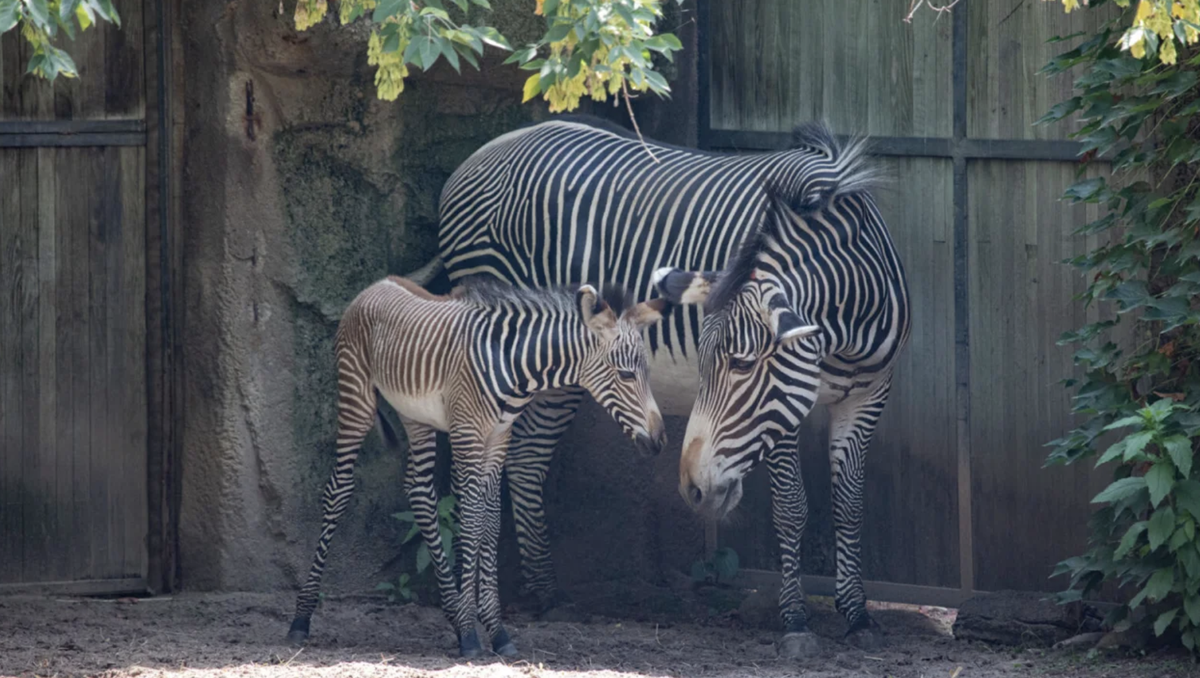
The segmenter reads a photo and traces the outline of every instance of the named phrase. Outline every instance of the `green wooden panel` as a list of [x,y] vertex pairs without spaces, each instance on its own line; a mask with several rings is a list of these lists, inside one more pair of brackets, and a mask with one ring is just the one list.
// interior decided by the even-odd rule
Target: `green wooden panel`
[[1057,590],[1064,582],[1046,579],[1055,563],[1084,549],[1090,498],[1103,487],[1108,472],[1094,472],[1087,463],[1077,467],[1044,469],[1047,442],[1060,436],[1075,424],[1070,412],[1070,392],[1058,382],[1074,375],[1070,348],[1055,345],[1062,333],[1096,318],[1097,310],[1086,311],[1071,298],[1085,288],[1085,280],[1078,270],[1060,262],[1083,251],[1090,244],[1071,231],[1097,216],[1097,206],[1073,206],[1058,199],[1074,179],[1074,164],[984,161],[970,164],[969,247],[970,284],[972,513],[976,585],[977,589]]
[[1093,34],[1111,13],[1099,10],[1078,10],[1066,15],[1061,3],[1029,0],[990,0],[986,2],[963,3],[962,7],[968,11],[968,136],[978,138],[1033,139],[1064,139],[1080,126],[1073,118],[1053,125],[1033,127],[1032,123],[1040,118],[1054,106],[1072,96],[1072,83],[1077,74],[1067,73],[1050,78],[1039,72],[1052,57],[1083,40],[1079,37],[1068,43],[1046,43],[1050,38],[1086,31]]
[[[934,159],[893,159],[882,162],[891,180],[874,194],[889,225],[907,273],[912,300],[913,334],[898,366],[890,399],[868,459],[863,559],[866,578],[899,583],[957,587],[959,583],[957,469],[954,375],[952,162]],[[801,454],[811,516],[803,551],[805,574],[834,575],[834,555],[828,455],[828,418],[820,407],[803,427]],[[740,518],[721,532],[721,543],[737,549],[745,567],[777,570],[777,543],[771,528],[770,495],[764,471],[757,471],[747,484]]]
[[951,132],[951,20],[936,21],[933,13],[923,12],[911,24],[903,23],[909,0],[875,0],[849,3],[835,0],[711,2],[710,83],[711,124],[714,129],[785,131],[800,122],[825,118],[836,132],[896,136],[949,136]]

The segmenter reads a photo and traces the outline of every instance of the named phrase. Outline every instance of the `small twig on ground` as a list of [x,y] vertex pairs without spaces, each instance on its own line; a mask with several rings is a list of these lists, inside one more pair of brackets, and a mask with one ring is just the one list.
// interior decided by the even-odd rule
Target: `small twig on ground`
[[867,655],[863,658],[870,660],[881,661],[885,661],[885,659],[880,657],[876,657]]
[[287,666],[297,657],[302,653],[305,648],[301,647],[285,662],[281,666]]
[[655,627],[655,641],[658,646],[662,647],[662,644],[659,638],[659,626],[656,622]]
[[942,6],[938,6],[927,0],[913,0],[908,15],[904,18],[904,22],[911,23],[914,15],[922,5],[926,5],[938,15],[938,20],[942,14],[950,12],[954,6],[958,4],[961,0],[953,0]]
[[960,666],[955,669],[950,678],[958,678],[958,677],[963,670],[963,666]]

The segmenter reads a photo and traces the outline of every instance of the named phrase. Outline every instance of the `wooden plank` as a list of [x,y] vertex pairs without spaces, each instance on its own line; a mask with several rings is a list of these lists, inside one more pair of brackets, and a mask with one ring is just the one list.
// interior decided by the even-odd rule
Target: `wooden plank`
[[[934,587],[865,580],[864,587],[867,599],[871,601],[933,606],[958,607],[967,597],[960,588]],[[735,579],[734,586],[771,591],[780,589],[780,576],[778,572],[753,569],[741,569]],[[806,595],[832,597],[835,593],[835,578],[826,576],[803,575],[802,582]]]
[[70,560],[71,579],[92,577],[92,544],[98,537],[92,528],[90,439],[89,434],[91,414],[90,334],[88,322],[88,281],[91,271],[88,249],[88,233],[92,198],[89,186],[92,174],[85,155],[95,152],[87,149],[56,149],[55,154],[57,204],[59,214],[56,250],[60,263],[57,279],[57,362],[56,419],[59,423],[60,455],[69,462],[60,467],[67,490],[63,500],[70,505],[69,541],[64,547],[64,557]]
[[90,482],[87,489],[90,508],[88,528],[92,534],[91,549],[91,577],[107,578],[115,575],[112,563],[120,557],[112,552],[115,545],[110,494],[115,490],[113,468],[116,460],[108,457],[114,444],[114,416],[123,416],[112,411],[112,399],[117,395],[110,374],[115,343],[111,334],[111,315],[116,311],[110,305],[109,293],[116,263],[110,259],[110,240],[121,223],[113,223],[108,200],[118,187],[109,166],[111,149],[81,149],[76,152],[85,168],[87,180],[83,190],[90,195],[86,235],[86,255],[90,271],[87,288],[86,320],[89,337],[89,416],[87,432],[89,443]]
[[117,469],[114,487],[119,488],[116,520],[122,544],[122,556],[119,575],[147,575],[148,481],[146,470],[148,445],[146,351],[146,310],[145,165],[145,154],[142,149],[126,148],[116,151],[120,181],[119,191],[109,197],[115,201],[121,224],[120,247],[113,247],[113,260],[117,262],[116,277],[118,293],[111,296],[115,314],[115,368],[112,378],[118,391],[115,403],[118,418],[123,424],[115,442],[117,447],[110,452]]
[[4,282],[6,298],[16,325],[15,343],[5,348],[16,354],[20,424],[19,453],[22,457],[19,499],[21,505],[22,581],[35,580],[44,576],[44,569],[49,556],[49,536],[46,531],[47,497],[42,481],[43,469],[39,458],[38,423],[39,381],[38,377],[37,256],[38,251],[37,232],[38,187],[36,150],[18,153],[19,215],[15,230],[8,231],[13,237],[8,244],[11,265]]
[[856,4],[823,0],[800,3],[781,0],[754,0],[740,3],[712,3],[713,37],[707,44],[712,65],[711,128],[750,131],[784,131],[805,120],[826,119],[840,132],[891,135],[949,136],[950,130],[950,33],[948,21],[936,22],[934,13],[920,13],[911,25],[902,23],[908,0],[886,0],[874,4],[868,12]]
[[1064,14],[1061,3],[1018,0],[993,0],[986,3],[969,3],[969,75],[970,81],[969,136],[983,138],[1042,139],[1063,139],[1080,125],[1074,120],[1034,128],[1032,123],[1049,111],[1053,105],[1072,97],[1072,82],[1079,73],[1069,73],[1049,78],[1037,72],[1056,54],[1064,51],[1075,43],[1046,43],[1050,37],[1085,31],[1091,35],[1112,16],[1113,7]]
[[112,134],[146,132],[147,126],[143,119],[115,119],[111,120],[0,120],[0,135],[56,134],[69,135],[89,133]]
[[9,291],[18,269],[15,241],[20,224],[22,185],[21,157],[26,151],[2,151],[0,155],[0,286],[3,302],[0,306],[0,471],[0,582],[21,582],[24,543],[22,537],[22,432],[22,405],[20,397],[19,332],[16,309]]
[[55,153],[52,149],[41,149],[37,151],[38,169],[38,311],[39,345],[38,373],[41,386],[38,400],[39,446],[47,493],[53,497],[47,528],[52,544],[58,545],[47,560],[44,578],[51,580],[63,579],[71,575],[70,565],[60,546],[73,538],[69,528],[71,521],[70,507],[69,464],[58,436],[59,423],[57,419],[57,312],[59,261],[57,254],[58,239],[57,184]]
[[16,135],[0,135],[0,148],[74,147],[98,146],[102,147],[117,146],[145,146],[146,135],[142,133],[82,133],[80,134],[38,134]]
[[[958,541],[956,432],[953,348],[953,243],[951,223],[951,163],[945,160],[896,159],[883,162],[890,184],[876,194],[880,209],[888,223],[909,278],[914,330],[908,347],[900,357],[891,398],[870,451],[868,462],[863,555],[864,575],[875,580],[938,587],[959,587]],[[804,424],[801,436],[801,465],[809,501],[809,523],[802,551],[804,573],[828,576],[835,574],[828,456],[828,414],[818,407]],[[736,549],[744,567],[777,570],[778,549],[771,522],[769,485],[761,469],[746,480],[741,520],[721,531],[720,544]],[[923,196],[919,201],[907,198],[915,193]]]
[[[1068,349],[1054,345],[1059,335],[1084,323],[1086,314],[1072,298],[1086,283],[1076,270],[1058,262],[1082,251],[1083,239],[1070,234],[1086,217],[1085,209],[1058,201],[1064,189],[1072,183],[1073,166],[1064,164],[979,161],[969,167],[970,180],[971,434],[975,578],[979,589],[1051,590],[1062,584],[1046,579],[1057,560],[1083,552],[1094,474],[1085,465],[1075,468],[1041,468],[1048,451],[1043,445],[1071,428],[1070,393],[1057,382],[1073,375]],[[1013,529],[1014,525],[1038,525],[1038,530]]]
[[69,580],[11,584],[0,584],[0,595],[29,595],[94,596],[147,593],[146,581],[141,578],[123,578],[125,579]]

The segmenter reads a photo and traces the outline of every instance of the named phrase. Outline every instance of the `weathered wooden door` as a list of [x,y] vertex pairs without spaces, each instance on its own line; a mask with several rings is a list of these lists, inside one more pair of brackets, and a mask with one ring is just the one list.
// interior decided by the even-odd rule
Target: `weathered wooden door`
[[0,41],[0,295],[0,590],[54,584],[84,592],[145,590],[149,568],[150,505],[148,487],[150,424],[147,336],[148,304],[147,251],[147,93],[142,0],[116,2],[123,23],[120,29],[106,25],[84,32],[67,45],[80,67],[80,78],[47,84],[25,73],[30,49],[13,30]]
[[[1046,39],[1093,28],[1105,17],[1092,11],[1063,14],[1061,4],[1015,0],[959,3],[949,15],[923,10],[908,24],[909,0],[874,0],[870,2],[751,0],[739,3],[701,1],[700,144],[711,149],[751,150],[787,147],[790,127],[802,121],[825,118],[838,134],[867,134],[889,180],[875,193],[908,273],[914,326],[868,459],[863,557],[869,597],[953,605],[976,590],[1049,589],[1063,583],[1046,579],[1055,562],[1083,550],[1089,499],[1106,484],[1101,474],[1084,467],[1043,470],[1047,443],[1071,426],[1069,393],[1058,381],[1073,375],[1070,351],[1054,345],[1061,333],[1084,323],[1085,311],[1071,299],[1087,282],[1062,260],[1082,252],[1088,244],[1072,230],[1098,216],[1095,210],[1058,201],[1073,180],[1079,146],[1068,139],[1069,123],[1033,128],[1033,122],[1070,93],[1071,76],[1051,80],[1037,72],[1061,48]],[[803,556],[807,582],[813,592],[831,593],[834,558],[827,450],[828,418],[818,409],[802,436],[802,461],[811,509]],[[766,478],[749,481],[743,501],[750,516],[735,530],[721,530],[715,541],[734,547],[750,570],[772,570],[777,557]]]

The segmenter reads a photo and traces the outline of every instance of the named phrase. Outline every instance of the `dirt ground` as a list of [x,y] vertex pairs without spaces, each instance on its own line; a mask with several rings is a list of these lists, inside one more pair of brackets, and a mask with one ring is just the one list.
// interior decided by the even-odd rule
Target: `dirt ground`
[[777,659],[774,631],[753,628],[733,604],[663,591],[608,587],[575,599],[588,616],[577,622],[546,622],[509,610],[506,622],[523,656],[506,664],[497,659],[468,662],[454,657],[454,637],[437,608],[392,604],[367,596],[330,597],[314,615],[311,641],[300,651],[284,643],[294,599],[292,594],[184,594],[172,597],[114,600],[0,596],[0,676],[155,676],[289,678],[301,676],[410,677],[421,676],[503,678],[511,677],[744,676],[992,678],[1023,676],[1157,678],[1200,675],[1192,663],[1176,653],[1146,657],[1094,657],[1061,651],[993,647],[956,641],[949,634],[953,610],[873,604],[874,616],[887,632],[887,648],[868,654],[838,642],[845,626],[825,599],[813,599],[813,628],[823,641],[821,655],[800,662]]

